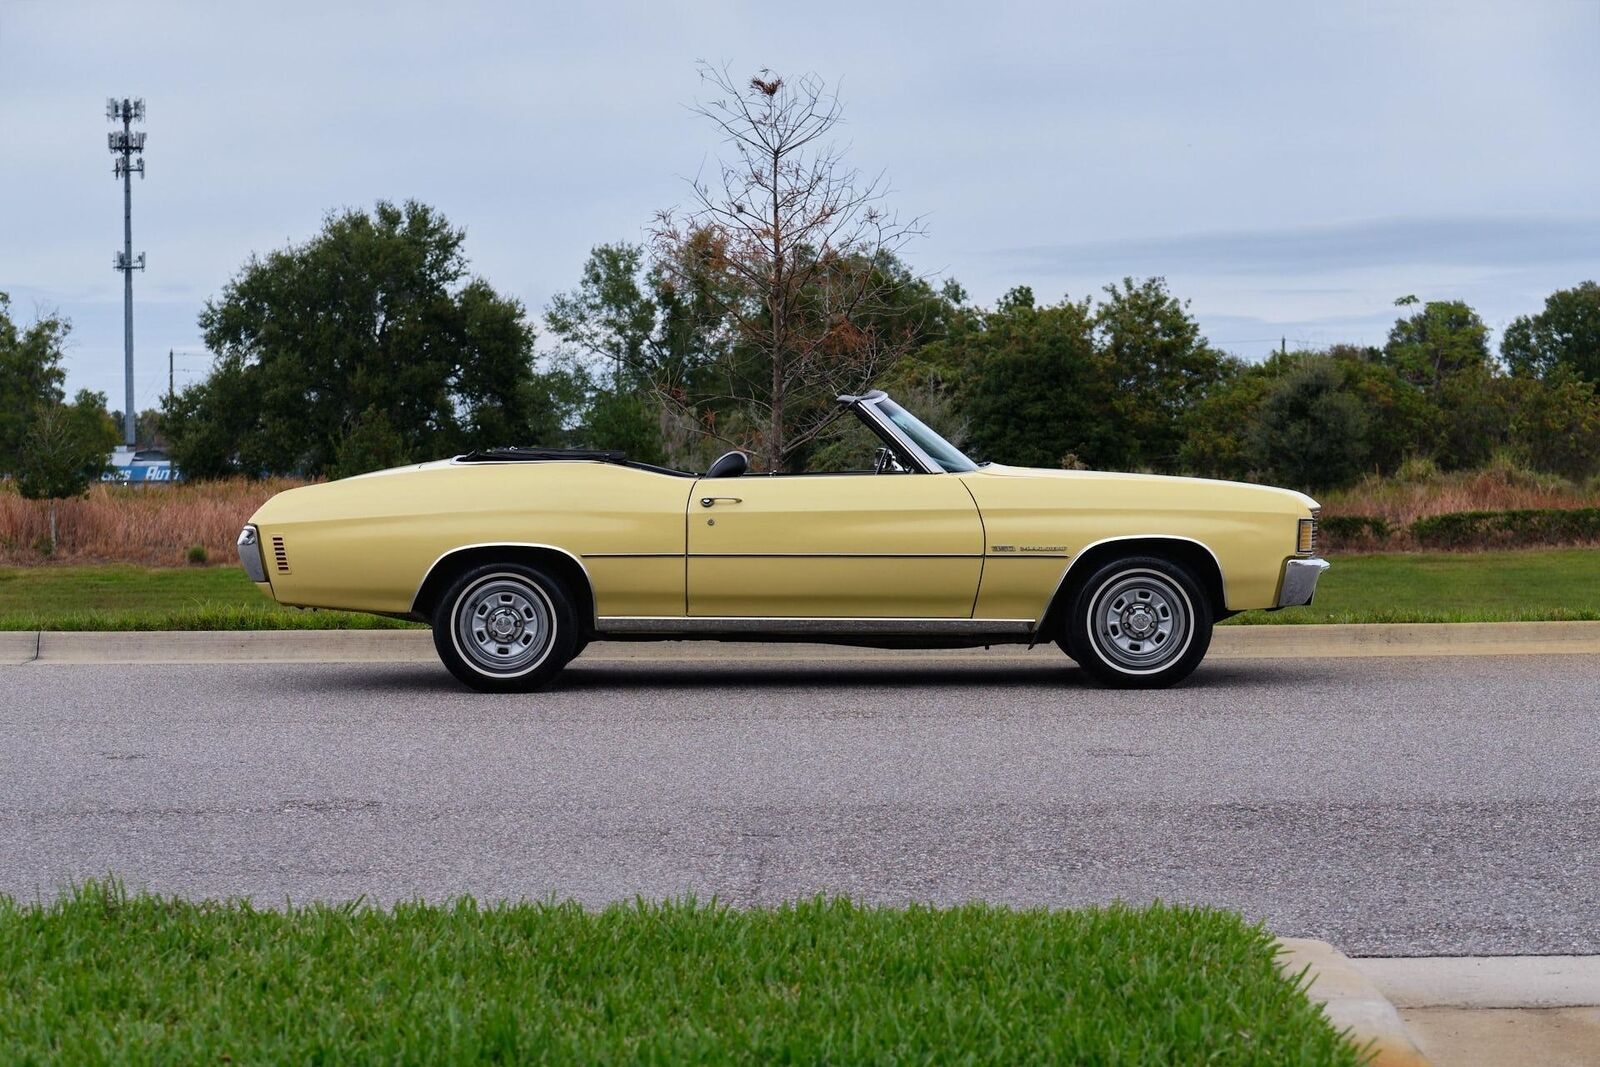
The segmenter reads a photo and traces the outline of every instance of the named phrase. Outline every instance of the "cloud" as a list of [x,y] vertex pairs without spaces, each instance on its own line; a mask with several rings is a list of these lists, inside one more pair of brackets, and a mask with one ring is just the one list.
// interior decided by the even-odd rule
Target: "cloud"
[[1600,243],[1600,215],[1500,215],[1386,218],[1248,231],[1217,231],[1004,249],[996,255],[1011,269],[1031,273],[1115,276],[1188,272],[1237,275],[1282,274],[1305,276],[1393,267],[1458,267],[1503,270],[1542,265],[1594,263]]

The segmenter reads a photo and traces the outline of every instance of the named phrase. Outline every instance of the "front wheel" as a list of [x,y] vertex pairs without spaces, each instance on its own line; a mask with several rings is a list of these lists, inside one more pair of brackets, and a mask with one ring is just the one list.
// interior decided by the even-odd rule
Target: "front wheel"
[[574,656],[578,639],[576,617],[561,582],[534,567],[517,564],[488,564],[472,568],[454,580],[436,605],[432,619],[433,639],[440,659],[455,677],[472,688],[484,692],[520,692],[540,688]]
[[1212,637],[1213,611],[1208,597],[1188,570],[1160,557],[1131,557],[1104,564],[1078,588],[1068,608],[1062,643],[1064,650],[1100,683],[1121,688],[1161,688],[1186,678],[1203,659]]

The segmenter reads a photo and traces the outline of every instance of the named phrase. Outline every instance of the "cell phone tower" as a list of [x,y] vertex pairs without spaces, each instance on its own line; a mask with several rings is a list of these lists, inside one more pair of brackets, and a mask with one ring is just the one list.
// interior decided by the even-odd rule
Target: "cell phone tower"
[[136,171],[143,180],[145,167],[142,155],[146,138],[145,132],[131,130],[133,122],[142,122],[145,116],[144,99],[110,98],[107,102],[106,118],[113,123],[120,122],[123,128],[108,133],[108,147],[115,158],[113,175],[122,181],[124,192],[124,250],[115,257],[114,268],[124,274],[125,380],[124,428],[125,444],[132,449],[136,443],[136,413],[134,397],[132,271],[145,269],[145,253],[133,256],[131,238],[131,177]]

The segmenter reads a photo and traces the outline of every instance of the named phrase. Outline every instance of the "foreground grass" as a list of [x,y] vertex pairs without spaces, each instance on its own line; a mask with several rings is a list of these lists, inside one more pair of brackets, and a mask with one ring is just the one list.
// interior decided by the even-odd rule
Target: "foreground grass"
[[[1511,621],[1600,619],[1600,549],[1543,549],[1505,552],[1402,554],[1337,557],[1321,582],[1315,605],[1278,612],[1249,612],[1231,621],[1237,624]],[[0,568],[0,630],[138,630],[390,628],[412,624],[355,613],[294,610],[265,599],[238,568],[149,568],[125,565]]]
[[0,1057],[9,1063],[192,1062],[370,1063],[463,1062],[817,1063],[1357,1064],[1361,1057],[1274,966],[1272,939],[1230,912],[1168,907],[1017,911],[989,906],[887,909],[819,899],[777,909],[735,910],[689,902],[616,906],[594,913],[572,904],[344,906],[259,910],[240,903],[191,903],[124,894],[117,886],[91,885],[52,904],[24,906],[0,897]]

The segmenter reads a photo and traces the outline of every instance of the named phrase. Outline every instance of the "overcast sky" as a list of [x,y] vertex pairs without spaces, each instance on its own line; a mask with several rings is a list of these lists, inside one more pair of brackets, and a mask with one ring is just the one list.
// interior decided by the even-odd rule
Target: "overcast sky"
[[104,98],[135,94],[148,100],[147,180],[135,181],[134,250],[148,253],[149,270],[136,276],[137,405],[155,406],[166,385],[166,351],[178,349],[179,387],[205,371],[195,315],[252,253],[307,239],[330,209],[415,196],[465,227],[472,268],[540,314],[552,293],[571,286],[592,244],[640,238],[654,210],[683,201],[683,180],[719,149],[709,128],[684,107],[700,93],[697,58],[841,81],[853,162],[888,174],[901,212],[926,215],[929,234],[906,253],[919,271],[957,279],[983,304],[1021,283],[1045,299],[1086,294],[1123,275],[1164,274],[1221,348],[1260,358],[1286,334],[1291,345],[1382,341],[1399,295],[1470,300],[1493,327],[1539,307],[1546,293],[1600,273],[1600,1],[1508,0],[1492,3],[928,3],[382,3],[257,4],[0,0],[0,284],[23,319],[56,308],[74,320],[68,385],[102,390],[122,406],[121,280],[110,265],[121,244],[121,198],[105,143]]

